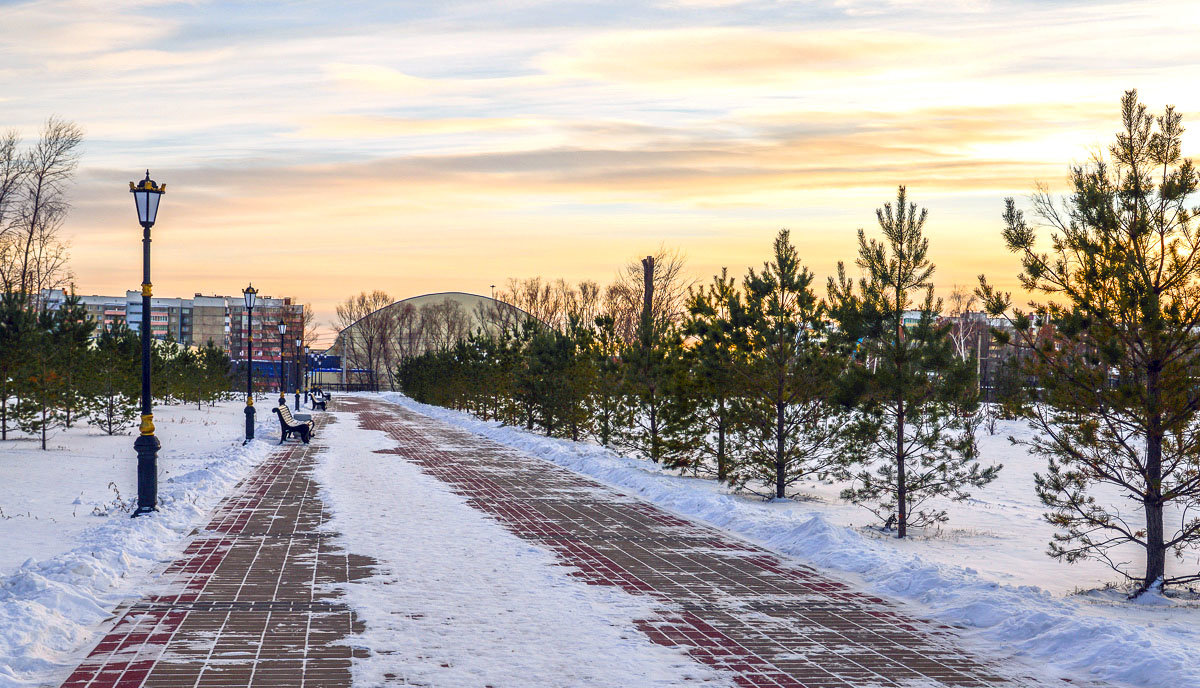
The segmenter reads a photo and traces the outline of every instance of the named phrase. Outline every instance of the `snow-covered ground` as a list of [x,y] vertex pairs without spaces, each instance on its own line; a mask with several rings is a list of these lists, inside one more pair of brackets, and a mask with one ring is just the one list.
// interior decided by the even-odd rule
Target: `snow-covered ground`
[[[867,589],[915,605],[919,614],[961,627],[982,650],[1000,656],[1012,655],[1082,677],[1134,686],[1173,688],[1200,686],[1200,607],[1149,594],[1132,603],[1116,592],[1095,589],[1117,577],[1101,564],[1066,564],[1052,560],[1044,553],[1052,530],[1041,518],[1043,510],[1033,491],[1033,473],[1042,467],[1020,447],[1010,446],[1005,437],[1029,432],[1019,423],[1003,424],[996,436],[982,436],[982,461],[1005,463],[1000,479],[975,492],[970,502],[951,505],[951,523],[940,531],[899,542],[872,529],[868,512],[837,500],[838,485],[815,485],[802,490],[807,499],[769,503],[752,496],[733,494],[715,482],[672,475],[645,461],[623,457],[594,444],[547,438],[447,409],[419,404],[399,394],[384,394],[384,398],[592,477],[680,513],[698,518],[810,564],[836,571]],[[1194,559],[1175,566],[1196,567]]]
[[258,412],[258,440],[243,448],[244,403],[235,401],[208,407],[158,405],[155,409],[156,434],[163,444],[159,457],[159,513],[149,518],[130,519],[121,502],[136,502],[136,457],[132,447],[135,435],[107,436],[85,425],[57,432],[44,452],[32,439],[12,439],[0,443],[0,636],[0,687],[57,685],[98,638],[114,607],[124,599],[143,594],[148,571],[178,556],[185,536],[195,526],[202,525],[217,502],[273,449],[279,424],[271,413]]
[[322,499],[332,513],[331,528],[341,534],[341,544],[352,552],[369,554],[379,561],[379,575],[341,586],[367,629],[352,641],[373,650],[369,658],[354,661],[354,685],[382,686],[391,675],[405,684],[436,686],[585,686],[623,688],[630,686],[727,685],[725,680],[681,651],[656,645],[634,628],[634,620],[653,617],[652,602],[612,587],[595,586],[568,575],[550,552],[523,541],[452,493],[447,486],[396,455],[371,453],[395,445],[383,432],[359,429],[354,413],[335,413],[336,422],[324,428],[319,442],[337,449],[322,453],[316,474]]

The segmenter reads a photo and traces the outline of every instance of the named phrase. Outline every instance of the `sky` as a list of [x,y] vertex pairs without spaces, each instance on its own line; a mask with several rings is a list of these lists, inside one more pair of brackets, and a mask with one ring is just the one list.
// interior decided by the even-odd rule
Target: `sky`
[[[930,210],[926,228],[939,292],[974,283],[981,272],[1001,286],[1015,286],[1018,264],[1000,240],[1003,198],[1026,199],[1039,181],[1061,190],[1069,167],[1108,145],[1118,126],[1118,99],[1134,87],[1154,111],[1173,104],[1189,123],[1200,111],[1199,2],[1142,2],[669,0],[364,2],[191,2],[63,0],[0,2],[0,130],[16,128],[29,140],[51,114],[79,123],[87,136],[66,226],[79,293],[121,293],[140,284],[140,233],[127,183],[145,174],[169,185],[152,235],[155,295],[236,294],[251,280],[264,294],[293,296],[316,307],[320,323],[332,321],[334,304],[362,290],[382,289],[399,298],[437,291],[487,292],[511,277],[545,276],[610,282],[620,265],[663,247],[682,250],[694,277],[706,281],[724,266],[737,275],[767,259],[775,232],[788,227],[804,262],[823,280],[841,260],[854,267],[857,228],[877,231],[874,211],[906,184],[911,199]],[[1200,150],[1200,135],[1187,133],[1184,155]]]

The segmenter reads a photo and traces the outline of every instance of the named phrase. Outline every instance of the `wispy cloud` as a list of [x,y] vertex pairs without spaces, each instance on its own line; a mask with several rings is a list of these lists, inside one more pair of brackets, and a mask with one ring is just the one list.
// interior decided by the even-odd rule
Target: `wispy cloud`
[[[165,291],[232,290],[251,276],[321,304],[378,284],[402,295],[426,289],[474,288],[511,275],[544,272],[606,280],[617,263],[666,239],[686,247],[698,271],[757,263],[778,226],[793,226],[804,258],[820,271],[852,253],[855,227],[872,223],[872,210],[905,182],[931,211],[939,280],[964,282],[1009,260],[996,233],[1000,198],[1027,193],[1035,179],[1059,183],[1070,161],[1082,159],[1112,136],[1121,91],[1138,86],[1148,101],[1200,114],[1200,95],[1189,87],[1200,64],[1200,47],[1186,29],[1200,20],[1196,3],[1045,3],[1017,0],[947,3],[750,0],[578,3],[453,0],[445,3],[150,3],[43,0],[0,5],[0,129],[15,126],[31,137],[47,115],[61,114],[86,126],[87,149],[69,224],[81,288],[92,291],[137,285],[125,183],[147,165],[170,184],[155,249]],[[1200,150],[1200,127],[1193,123],[1184,151]]]

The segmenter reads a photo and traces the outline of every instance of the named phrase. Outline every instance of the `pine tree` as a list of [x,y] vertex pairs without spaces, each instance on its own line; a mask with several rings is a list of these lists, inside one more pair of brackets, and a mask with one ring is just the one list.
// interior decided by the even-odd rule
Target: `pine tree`
[[138,337],[122,324],[101,331],[92,350],[89,351],[82,409],[91,425],[110,435],[118,434],[132,427],[140,412],[139,398],[140,344]]
[[657,463],[666,459],[670,448],[665,438],[670,434],[663,408],[668,404],[672,378],[678,371],[677,360],[682,350],[681,341],[677,333],[651,323],[637,343],[625,346],[622,352],[624,400],[627,406],[623,414],[628,420],[628,424],[618,430],[617,443],[624,449]]
[[[1036,475],[1037,492],[1049,511],[1045,517],[1058,528],[1048,554],[1069,561],[1100,559],[1137,584],[1139,593],[1159,584],[1177,584],[1200,579],[1200,574],[1166,575],[1168,553],[1182,554],[1200,541],[1200,519],[1190,512],[1200,498],[1200,457],[1197,378],[1200,373],[1200,229],[1192,203],[1200,184],[1200,174],[1182,154],[1183,119],[1171,106],[1155,118],[1130,90],[1121,100],[1122,127],[1107,157],[1097,153],[1088,164],[1071,167],[1071,193],[1059,202],[1043,189],[1033,198],[1037,222],[1030,224],[1011,198],[1006,201],[1004,240],[1022,261],[1021,284],[1027,291],[1048,297],[1046,302],[1032,304],[1032,312],[1014,311],[1015,345],[1027,352],[1025,371],[1042,387],[1042,402],[1026,411],[1039,435],[1023,443],[1048,462],[1046,471]],[[1141,548],[1145,556],[1141,573],[1111,556],[1114,548],[1131,545]],[[981,280],[981,294],[992,314],[1007,312],[1011,300]],[[1136,518],[1110,496],[1115,493],[1141,507]],[[1047,227],[1052,231],[1048,252],[1038,247],[1038,230]]]
[[735,368],[736,348],[734,344],[732,311],[740,310],[739,295],[735,280],[724,270],[705,288],[697,289],[690,296],[683,330],[686,345],[682,354],[683,369],[672,392],[667,414],[677,417],[669,426],[673,429],[669,438],[674,452],[692,473],[726,482],[732,475],[734,448],[734,401],[740,394]]
[[151,339],[151,350],[152,392],[155,398],[168,402],[177,399],[187,400],[188,392],[186,377],[186,367],[189,362],[184,355],[186,350],[169,335],[165,340]]
[[[960,502],[968,497],[967,487],[985,485],[996,477],[1000,465],[982,469],[978,463],[972,419],[978,404],[974,359],[964,360],[955,355],[948,325],[935,322],[941,303],[934,300],[931,278],[935,268],[927,257],[928,241],[922,234],[928,211],[908,202],[906,188],[900,186],[895,207],[890,202],[876,212],[884,240],[869,239],[860,228],[858,265],[865,273],[856,290],[839,262],[837,278],[829,279],[830,303],[843,340],[860,343],[858,365],[852,366],[850,378],[857,397],[856,419],[847,435],[846,455],[865,459],[865,467],[856,474],[854,486],[843,491],[843,497],[868,508],[889,526],[895,523],[899,537],[906,537],[908,526],[918,527],[947,520],[947,511],[926,504],[936,496]],[[905,320],[907,309],[919,305],[911,328]]]
[[787,230],[781,230],[774,241],[772,261],[764,263],[761,273],[751,269],[744,280],[744,310],[735,302],[734,320],[741,326],[735,330],[737,348],[744,352],[737,366],[745,389],[736,401],[738,418],[746,444],[746,458],[737,465],[735,480],[740,485],[767,483],[774,498],[783,499],[789,486],[806,477],[823,479],[844,474],[842,454],[836,450],[836,441],[842,431],[847,416],[835,401],[838,380],[843,367],[840,360],[829,347],[823,305],[811,287],[813,275],[801,262]]
[[86,310],[77,296],[71,293],[55,313],[55,328],[52,338],[55,366],[61,378],[61,388],[59,397],[65,427],[69,429],[77,416],[83,402],[81,389],[86,372],[85,367],[92,334],[96,324],[88,316]]
[[211,405],[223,398],[231,392],[234,383],[232,375],[232,363],[227,352],[210,341],[198,351],[198,362],[202,372],[203,388],[202,398]]
[[546,435],[565,436],[577,441],[588,428],[589,415],[585,403],[593,385],[594,372],[592,361],[587,353],[591,346],[591,332],[572,316],[567,325],[566,332],[546,328],[534,335],[527,350],[528,362],[528,374],[531,378],[538,415]]
[[595,330],[587,353],[591,357],[594,374],[594,382],[586,400],[588,413],[591,418],[591,434],[602,446],[609,447],[621,429],[629,426],[629,406],[625,401],[623,364],[620,357],[622,345],[616,330],[614,317],[600,316],[595,319]]
[[0,440],[7,440],[10,427],[15,421],[15,410],[12,398],[20,389],[19,373],[27,364],[32,354],[32,339],[35,327],[35,319],[25,306],[26,301],[21,295],[14,293],[2,293],[0,297]]
[[1011,355],[1001,360],[996,368],[993,381],[993,405],[998,407],[999,417],[1006,420],[1010,420],[1025,416],[1030,407],[1031,397],[1025,378],[1019,356]]
[[47,442],[51,432],[65,423],[63,403],[64,378],[57,364],[61,364],[59,327],[62,322],[55,312],[44,309],[36,314],[32,331],[27,341],[30,347],[19,376],[21,392],[15,408],[15,415],[18,427],[24,432],[37,438],[43,451],[47,449]]

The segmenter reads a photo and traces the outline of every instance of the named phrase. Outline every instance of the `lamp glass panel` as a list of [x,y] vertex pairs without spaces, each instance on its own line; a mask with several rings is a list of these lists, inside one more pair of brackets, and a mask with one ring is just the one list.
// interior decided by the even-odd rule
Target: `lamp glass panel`
[[147,206],[147,196],[150,195],[146,192],[134,191],[134,197],[139,219],[139,223],[144,223],[148,221],[147,218],[148,211]]
[[281,322],[278,325],[278,330],[281,335],[286,334],[287,326],[285,323]]
[[256,293],[252,291],[244,291],[244,299],[246,307],[249,309],[254,307],[256,299]]
[[159,204],[161,197],[161,193],[146,193],[147,201],[147,215],[146,220],[151,224],[155,223]]

